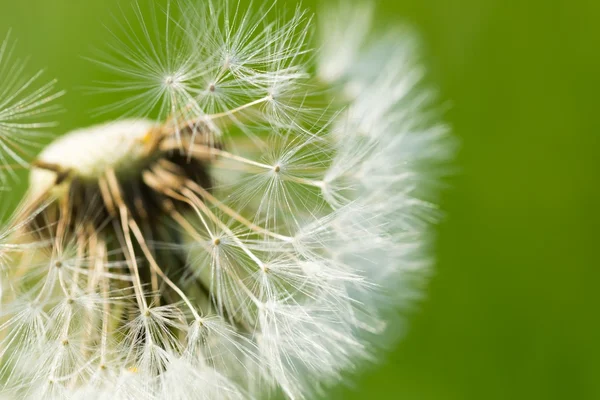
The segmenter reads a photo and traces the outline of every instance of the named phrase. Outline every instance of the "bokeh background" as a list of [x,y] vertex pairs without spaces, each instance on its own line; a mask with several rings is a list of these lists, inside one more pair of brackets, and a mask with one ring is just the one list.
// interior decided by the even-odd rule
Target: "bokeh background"
[[[600,399],[600,216],[600,109],[600,3],[592,0],[551,1],[471,0],[392,0],[379,2],[377,25],[411,23],[424,39],[424,59],[430,70],[429,81],[440,89],[442,103],[449,104],[446,118],[463,144],[456,162],[458,171],[442,202],[448,218],[439,226],[438,263],[425,298],[409,317],[410,327],[404,340],[381,363],[330,394],[331,399],[388,399],[485,400],[502,399]],[[88,111],[100,105],[98,97],[82,95],[82,88],[101,76],[101,71],[80,56],[88,56],[107,39],[103,24],[129,0],[2,0],[0,7],[0,37],[12,26],[20,55],[31,55],[31,66],[46,67],[48,77],[56,77],[69,92],[61,101],[68,112],[59,116],[61,132],[98,121]],[[303,0],[304,5],[316,10],[316,0]]]

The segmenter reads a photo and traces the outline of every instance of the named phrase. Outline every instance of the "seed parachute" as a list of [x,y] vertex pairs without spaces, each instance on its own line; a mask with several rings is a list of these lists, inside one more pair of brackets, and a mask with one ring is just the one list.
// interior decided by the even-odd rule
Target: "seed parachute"
[[55,82],[38,86],[39,74],[24,80],[21,68],[12,66],[11,46],[6,41],[0,50],[0,73],[9,78],[0,90],[0,161],[3,183],[10,184],[13,165],[29,168],[29,188],[16,210],[0,228],[0,393],[12,399],[261,399],[281,394],[290,399],[313,398],[375,358],[380,345],[398,338],[398,313],[417,299],[430,265],[431,226],[441,216],[436,203],[440,180],[454,151],[448,127],[436,121],[432,92],[422,85],[423,69],[418,65],[417,42],[407,28],[371,33],[372,8],[344,3],[319,14],[319,35],[312,35],[312,18],[300,8],[286,15],[272,6],[251,12],[236,2],[182,0],[148,10],[135,3],[107,34],[112,41],[93,61],[113,75],[93,90],[113,100],[97,112],[118,116],[110,122],[66,133],[29,159],[24,152],[51,124],[42,120],[55,111]]

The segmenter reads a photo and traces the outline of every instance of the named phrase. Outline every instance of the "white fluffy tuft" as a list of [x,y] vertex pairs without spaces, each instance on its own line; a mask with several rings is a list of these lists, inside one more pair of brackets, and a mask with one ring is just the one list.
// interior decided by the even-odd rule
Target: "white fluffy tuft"
[[[310,43],[310,18],[298,8],[289,19],[272,18],[274,10],[244,11],[237,2],[180,0],[148,16],[134,5],[134,19],[122,23],[100,62],[117,76],[97,91],[118,94],[122,100],[103,109],[134,119],[70,133],[42,153],[41,161],[66,169],[89,182],[99,179],[104,199],[114,197],[116,237],[110,241],[85,220],[71,229],[77,234],[67,237],[72,221],[43,224],[44,204],[26,222],[14,217],[0,232],[0,380],[4,392],[25,399],[259,399],[279,392],[291,399],[312,398],[374,358],[378,344],[398,336],[393,313],[412,304],[431,265],[431,226],[441,215],[436,204],[440,178],[453,151],[448,128],[430,115],[433,93],[422,88],[423,69],[417,63],[416,42],[410,32],[398,29],[371,36],[371,7],[344,4],[323,13],[318,44]],[[142,176],[151,189],[170,196],[155,231],[166,232],[172,240],[165,242],[149,236],[118,201],[118,183],[103,179],[107,170]],[[146,134],[155,128],[172,135],[159,148],[192,158],[202,151],[214,184],[209,189],[177,177],[168,162],[140,166],[139,157],[153,161],[154,153],[142,152]],[[31,83],[18,85],[17,95],[0,98],[0,148],[35,126],[14,123],[50,101],[51,84],[18,100]],[[53,232],[48,243],[28,243],[19,233],[25,225]],[[34,172],[31,192],[43,193],[53,172]],[[189,130],[195,135],[209,135],[206,148],[184,139]],[[168,204],[183,200],[190,212],[180,213]],[[182,260],[181,270],[169,267],[172,259]],[[7,150],[0,163],[19,156]],[[0,52],[0,70],[7,50],[6,43]]]

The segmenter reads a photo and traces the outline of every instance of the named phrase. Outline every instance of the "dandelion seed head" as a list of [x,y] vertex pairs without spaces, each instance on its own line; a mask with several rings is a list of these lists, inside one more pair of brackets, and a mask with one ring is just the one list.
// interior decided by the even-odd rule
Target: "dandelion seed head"
[[427,114],[433,94],[420,88],[423,73],[416,60],[413,37],[396,31],[380,35],[369,34],[371,10],[344,4],[324,14],[319,43],[312,43],[311,18],[299,8],[286,21],[269,6],[258,14],[243,9],[237,2],[201,2],[182,0],[145,14],[137,4],[132,7],[133,18],[120,23],[109,48],[97,62],[117,76],[96,91],[120,94],[120,100],[102,111],[118,111],[123,119],[67,133],[46,147],[30,164],[30,187],[18,211],[0,231],[0,391],[22,398],[173,399],[249,399],[281,394],[290,399],[313,398],[376,357],[377,345],[393,339],[396,309],[409,307],[420,294],[418,282],[426,277],[430,262],[430,227],[440,216],[436,203],[437,183],[452,152],[447,128]]

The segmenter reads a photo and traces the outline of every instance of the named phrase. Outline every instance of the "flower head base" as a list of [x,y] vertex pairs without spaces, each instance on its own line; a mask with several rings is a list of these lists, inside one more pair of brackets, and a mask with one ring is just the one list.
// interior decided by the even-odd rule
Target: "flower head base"
[[[4,392],[21,398],[200,399],[259,399],[277,391],[292,399],[305,398],[340,380],[342,374],[372,356],[374,337],[380,342],[390,321],[386,310],[403,306],[418,293],[413,283],[427,272],[428,225],[438,217],[430,190],[438,172],[436,166],[450,156],[445,127],[426,122],[420,110],[425,99],[414,93],[420,73],[411,63],[410,45],[398,48],[390,36],[370,44],[362,32],[355,32],[357,43],[326,43],[318,59],[319,78],[311,78],[307,45],[308,21],[300,10],[287,22],[266,22],[234,5],[180,1],[177,16],[170,2],[164,14],[163,36],[155,36],[157,26],[149,25],[138,6],[133,8],[142,33],[135,34],[126,27],[103,65],[131,80],[112,87],[124,95],[115,107],[134,117],[69,133],[46,148],[31,165],[30,189],[18,214],[0,234],[0,359],[0,381]],[[378,55],[380,76],[362,58],[365,52]],[[333,96],[324,108],[311,94],[314,89]],[[341,32],[330,33],[328,40],[345,40]]]

